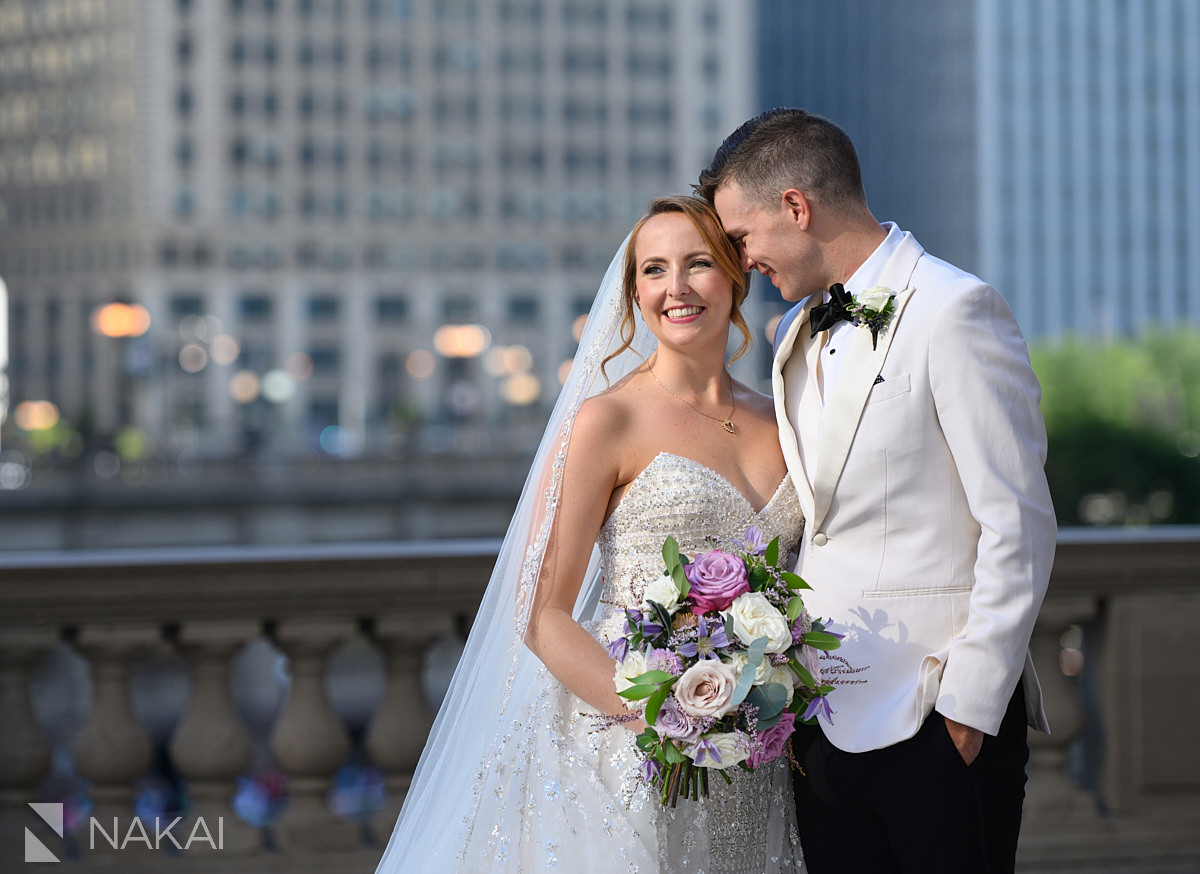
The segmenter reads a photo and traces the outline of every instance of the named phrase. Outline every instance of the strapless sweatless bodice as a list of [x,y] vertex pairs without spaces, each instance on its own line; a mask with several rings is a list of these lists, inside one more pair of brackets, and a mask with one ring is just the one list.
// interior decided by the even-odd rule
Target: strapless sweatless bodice
[[622,617],[625,608],[635,608],[640,605],[645,584],[663,573],[662,543],[671,534],[679,543],[681,552],[689,556],[716,548],[732,548],[753,525],[767,541],[780,536],[780,555],[794,555],[803,527],[803,517],[792,481],[785,476],[765,506],[757,511],[743,493],[719,473],[693,459],[662,451],[633,479],[619,503],[602,526],[598,538],[604,583],[602,602]]

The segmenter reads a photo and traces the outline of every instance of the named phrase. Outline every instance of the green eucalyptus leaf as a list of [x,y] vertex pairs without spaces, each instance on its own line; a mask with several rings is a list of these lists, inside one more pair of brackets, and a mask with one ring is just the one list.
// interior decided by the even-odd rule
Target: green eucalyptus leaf
[[801,596],[796,595],[789,600],[786,607],[786,616],[789,622],[794,622],[800,616],[804,609],[804,604]]
[[730,702],[733,707],[740,705],[746,698],[752,687],[755,679],[757,668],[761,661],[768,641],[767,637],[762,637],[755,640],[747,650],[748,663],[741,671]]
[[783,712],[788,702],[788,691],[782,684],[771,682],[754,687],[746,697],[746,701],[758,708],[758,731],[764,731],[763,720],[777,719]]

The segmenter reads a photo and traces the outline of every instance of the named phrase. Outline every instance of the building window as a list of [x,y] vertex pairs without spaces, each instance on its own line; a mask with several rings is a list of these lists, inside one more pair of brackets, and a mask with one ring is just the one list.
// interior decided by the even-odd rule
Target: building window
[[195,294],[181,294],[170,297],[169,310],[171,318],[177,321],[190,316],[201,316],[204,311],[204,302],[202,296]]
[[337,297],[328,294],[312,295],[308,301],[308,313],[310,322],[329,322],[338,320],[340,312],[340,302]]
[[379,321],[390,323],[402,323],[407,321],[409,313],[409,300],[405,297],[394,295],[381,295],[376,301],[376,315]]
[[176,96],[176,106],[177,114],[181,117],[190,117],[194,108],[194,99],[192,91],[189,87],[184,86],[178,89]]
[[508,299],[508,320],[515,324],[532,325],[538,323],[540,312],[539,302],[536,297],[528,296],[519,296]]
[[308,352],[312,365],[314,375],[327,375],[336,374],[340,367],[340,350],[335,347],[312,347]]
[[191,188],[185,187],[181,187],[176,192],[174,202],[174,212],[177,217],[182,218],[191,218],[195,213],[195,195]]
[[248,324],[269,322],[272,318],[274,307],[272,298],[264,294],[247,294],[242,296],[239,302],[239,315],[242,322]]
[[471,323],[477,320],[477,303],[475,298],[455,295],[444,299],[442,303],[443,321],[452,324],[464,324]]

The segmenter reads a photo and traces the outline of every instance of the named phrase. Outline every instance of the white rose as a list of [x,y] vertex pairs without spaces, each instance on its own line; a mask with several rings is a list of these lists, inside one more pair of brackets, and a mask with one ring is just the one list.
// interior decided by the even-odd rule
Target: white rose
[[[755,674],[754,686],[758,686],[770,683],[778,683],[786,689],[788,694],[787,703],[790,704],[794,694],[795,673],[786,665],[773,665],[768,658],[763,658],[760,662]],[[732,654],[729,663],[739,674],[748,665],[748,656],[744,653],[740,652]]]
[[[712,768],[722,770],[733,768],[749,757],[749,751],[745,736],[735,732],[714,734],[703,738],[716,748],[722,760],[718,764],[708,753],[699,767]],[[694,746],[688,753],[694,758],[699,753]]]
[[[626,655],[624,661],[618,664],[614,677],[614,685],[618,693],[633,686],[632,679],[646,673],[648,669],[646,656],[641,650],[630,650]],[[643,710],[647,699],[624,699],[626,708],[632,710]]]
[[679,606],[679,591],[671,576],[662,575],[650,581],[644,588],[642,604],[643,611],[647,609],[648,602],[653,601],[663,606],[672,615]]
[[768,641],[765,652],[770,653],[780,653],[786,651],[792,644],[791,630],[786,617],[760,592],[750,592],[739,596],[732,604],[729,611],[735,636],[748,646],[757,638],[766,637]]
[[686,670],[673,687],[673,693],[681,708],[690,715],[700,717],[709,716],[720,718],[732,709],[731,701],[737,681],[737,674],[731,666],[717,659],[703,659]]
[[876,286],[867,289],[856,296],[856,300],[860,304],[867,310],[877,312],[882,311],[892,297],[893,293],[889,288],[882,286]]

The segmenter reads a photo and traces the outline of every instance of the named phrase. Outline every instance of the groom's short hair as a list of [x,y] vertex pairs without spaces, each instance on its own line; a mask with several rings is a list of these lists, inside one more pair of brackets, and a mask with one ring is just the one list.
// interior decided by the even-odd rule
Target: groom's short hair
[[699,196],[711,202],[719,188],[735,181],[749,197],[765,205],[775,202],[783,191],[793,187],[826,206],[865,206],[866,200],[857,153],[849,136],[837,125],[824,117],[796,108],[781,107],[767,111],[744,123],[723,141],[709,166],[702,171],[695,189]]

